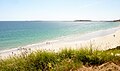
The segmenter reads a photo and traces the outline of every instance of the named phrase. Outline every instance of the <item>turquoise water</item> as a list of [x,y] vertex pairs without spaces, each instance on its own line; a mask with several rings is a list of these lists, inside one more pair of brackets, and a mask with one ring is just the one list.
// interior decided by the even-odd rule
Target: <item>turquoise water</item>
[[120,23],[114,22],[51,22],[45,21],[47,22],[43,21],[1,21],[0,24],[0,50],[6,49],[13,48],[26,45],[35,43],[40,42],[47,41],[45,40],[50,40],[64,36],[79,34],[84,34],[100,30],[110,29],[111,28],[118,27],[120,24]]

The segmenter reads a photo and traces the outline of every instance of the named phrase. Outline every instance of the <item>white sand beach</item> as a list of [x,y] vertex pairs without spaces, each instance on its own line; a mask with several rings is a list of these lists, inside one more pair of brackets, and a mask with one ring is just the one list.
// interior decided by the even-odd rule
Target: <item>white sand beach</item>
[[[11,49],[2,51],[0,51],[0,57],[1,59],[6,58],[10,57],[8,56],[18,55],[25,52],[25,53],[29,53],[34,51],[39,50],[52,51],[57,52],[61,50],[66,48],[69,49],[77,49],[84,48],[88,48],[92,47],[90,48],[100,50],[105,50],[117,47],[118,46],[120,46],[120,30],[117,29],[117,30],[112,31],[112,33],[108,35],[97,36],[97,37],[89,39],[90,40],[79,40],[79,37],[73,37],[73,39],[71,38],[66,38],[68,39],[72,39],[72,41],[68,40],[70,41],[67,41],[64,39],[51,41],[47,41],[42,43],[38,43],[25,46]],[[106,34],[107,30],[106,32],[101,32],[99,33]],[[89,34],[90,35],[86,37],[88,37],[91,35]]]

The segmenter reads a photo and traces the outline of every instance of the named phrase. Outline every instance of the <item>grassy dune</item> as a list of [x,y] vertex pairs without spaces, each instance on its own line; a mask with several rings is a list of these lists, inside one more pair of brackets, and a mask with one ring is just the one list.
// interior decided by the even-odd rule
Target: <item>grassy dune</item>
[[10,57],[10,58],[3,60],[1,58],[0,63],[0,71],[65,71],[74,70],[78,69],[84,65],[85,66],[97,66],[107,62],[113,62],[119,64],[120,64],[120,49],[115,49],[111,50],[103,51],[94,50],[94,51],[91,49],[85,49],[73,50],[71,49],[67,50],[69,49],[66,49],[62,50],[63,51],[57,53],[53,52],[43,51],[39,51],[31,53],[29,55],[26,53],[24,53],[19,56]]

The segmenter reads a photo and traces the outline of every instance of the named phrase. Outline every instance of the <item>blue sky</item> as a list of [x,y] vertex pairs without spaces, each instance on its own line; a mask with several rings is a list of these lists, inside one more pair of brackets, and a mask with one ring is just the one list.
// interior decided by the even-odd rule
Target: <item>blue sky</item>
[[120,0],[0,0],[0,20],[70,20],[83,19],[100,20],[105,20],[120,19]]

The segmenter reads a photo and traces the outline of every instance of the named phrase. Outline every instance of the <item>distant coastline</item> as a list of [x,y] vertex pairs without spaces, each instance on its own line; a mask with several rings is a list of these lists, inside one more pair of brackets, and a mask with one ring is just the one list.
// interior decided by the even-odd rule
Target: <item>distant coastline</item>
[[120,18],[119,20],[115,20],[112,22],[120,22]]
[[22,22],[20,21],[25,22],[120,22],[120,19],[114,20],[99,20],[95,21],[97,20],[84,19],[78,19],[76,20],[64,20],[66,21],[60,20],[3,20],[5,21],[1,20],[0,21],[1,22]]
[[103,20],[99,21],[89,20],[75,20],[72,22],[120,22],[120,19],[116,20],[114,20],[102,21]]
[[92,22],[92,20],[74,20],[74,22]]

